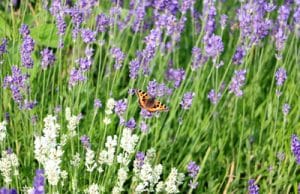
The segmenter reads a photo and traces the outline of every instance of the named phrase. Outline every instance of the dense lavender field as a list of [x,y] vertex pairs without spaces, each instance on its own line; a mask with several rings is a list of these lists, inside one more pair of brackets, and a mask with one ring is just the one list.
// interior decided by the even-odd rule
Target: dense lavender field
[[300,0],[281,0],[268,2],[264,0],[224,0],[220,1],[206,0],[111,0],[40,0],[5,0],[0,2],[0,186],[0,194],[28,193],[33,194],[52,193],[206,193],[298,193],[300,180],[300,95]]

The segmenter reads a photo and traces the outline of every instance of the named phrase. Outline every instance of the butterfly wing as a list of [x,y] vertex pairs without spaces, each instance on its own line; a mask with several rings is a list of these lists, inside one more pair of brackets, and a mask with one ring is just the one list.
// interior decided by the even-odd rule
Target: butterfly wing
[[137,97],[138,95],[138,100],[140,107],[144,108],[145,110],[147,106],[147,104],[146,106],[148,100],[150,99],[150,96],[145,92],[141,90],[135,90]]
[[168,111],[168,107],[167,109],[166,105],[162,104],[160,101],[156,100],[155,99],[154,104],[152,107],[148,107],[147,110],[150,112],[164,111]]
[[154,98],[149,96],[146,92],[144,92],[141,90],[135,90],[136,93],[139,99],[139,103],[140,107],[150,112],[164,111],[168,111],[168,108],[163,104],[159,101]]

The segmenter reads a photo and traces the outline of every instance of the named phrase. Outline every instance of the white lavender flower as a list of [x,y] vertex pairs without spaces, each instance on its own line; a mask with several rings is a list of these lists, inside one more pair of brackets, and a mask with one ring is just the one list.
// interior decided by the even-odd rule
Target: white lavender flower
[[99,194],[100,193],[99,190],[99,186],[96,184],[94,183],[90,185],[89,186],[87,189],[86,188],[84,192],[88,194]]
[[67,107],[65,111],[66,111],[65,115],[66,119],[68,122],[67,128],[68,128],[70,136],[73,137],[77,134],[76,133],[75,129],[78,127],[80,119],[81,119],[81,116],[79,115],[75,116],[77,115],[71,115],[71,111],[69,107]]
[[2,156],[0,160],[0,171],[2,176],[3,176],[5,184],[8,184],[12,182],[12,177],[18,175],[18,171],[17,166],[18,168],[19,164],[16,154],[6,151],[2,151]]
[[108,117],[104,117],[103,122],[106,126],[107,125],[111,123],[111,119]]
[[106,105],[105,114],[106,115],[103,120],[104,124],[107,125],[111,123],[111,119],[109,118],[109,114],[110,116],[113,112],[113,111],[115,104],[115,100],[113,98],[109,98]]
[[6,131],[7,129],[6,128],[7,122],[5,121],[1,122],[0,123],[0,142],[4,140],[6,136]]
[[128,176],[128,172],[127,174],[128,169],[123,167],[121,167],[118,171],[118,178],[116,186],[113,188],[112,192],[113,194],[117,194],[121,193],[124,189],[123,190],[123,186]]
[[105,146],[107,149],[108,150],[103,150],[100,152],[98,162],[100,165],[105,164],[109,165],[110,167],[113,163],[114,157],[115,156],[115,152],[117,144],[117,137],[115,134],[112,138],[112,136],[108,136],[106,141]]
[[128,153],[121,153],[117,155],[117,162],[123,165],[123,166],[127,166],[129,163],[130,162],[129,155]]
[[177,169],[172,167],[171,172],[168,177],[164,184],[165,186],[165,191],[168,193],[179,193],[179,191],[178,187],[183,183],[184,175],[183,173],[179,173]]
[[58,184],[61,174],[60,163],[61,165],[61,158],[63,154],[63,151],[61,147],[58,143],[56,139],[57,138],[60,127],[55,116],[49,115],[44,119],[44,123],[43,136],[36,136],[34,141],[35,147],[34,151],[35,157],[39,163],[40,163],[44,166],[45,172],[45,177],[47,178],[50,185],[55,186]]
[[94,158],[95,158],[95,154],[94,151],[89,148],[86,149],[85,165],[87,169],[88,172],[92,172],[97,166],[97,165]]
[[138,184],[135,190],[137,193],[141,193],[146,191],[149,192],[154,192],[154,188],[155,186],[158,182],[160,178],[161,173],[162,175],[163,166],[160,164],[153,166],[150,163],[153,158],[154,155],[155,157],[155,153],[153,153],[154,149],[149,149],[146,156],[141,152],[138,153],[134,162],[134,167],[133,171],[134,173],[134,180],[138,182]]
[[124,128],[121,139],[120,146],[125,151],[129,154],[131,154],[135,152],[135,150],[134,149],[137,143],[139,138],[138,136],[134,134],[132,136],[132,130],[128,128]]
[[70,164],[74,167],[78,167],[80,163],[80,154],[79,153],[75,153],[77,154],[73,155],[72,160],[71,159]]
[[106,104],[107,109],[112,110],[113,109],[115,104],[115,100],[113,98],[109,98],[107,102],[107,106]]

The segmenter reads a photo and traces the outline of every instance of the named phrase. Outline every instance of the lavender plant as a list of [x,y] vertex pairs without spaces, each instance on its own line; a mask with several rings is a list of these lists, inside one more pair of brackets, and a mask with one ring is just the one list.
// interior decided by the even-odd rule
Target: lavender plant
[[[299,168],[300,158],[299,124],[300,114],[300,87],[299,82],[300,66],[300,0],[267,1],[263,0],[228,1],[162,0],[118,0],[108,1],[88,0],[49,0],[32,1],[0,1],[0,193],[90,193],[250,193],[298,193],[300,182]],[[135,94],[136,88],[147,92],[146,98],[152,102],[158,100],[168,107],[168,111],[153,112],[140,108]]]

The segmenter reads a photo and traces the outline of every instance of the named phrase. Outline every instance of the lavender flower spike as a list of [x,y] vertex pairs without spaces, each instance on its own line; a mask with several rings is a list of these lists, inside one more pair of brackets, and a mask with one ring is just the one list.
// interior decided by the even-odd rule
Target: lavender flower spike
[[17,194],[17,193],[16,189],[10,189],[3,187],[4,188],[0,188],[0,194]]
[[190,108],[192,103],[193,98],[195,95],[196,94],[192,92],[188,92],[186,93],[185,93],[181,102],[181,104],[180,102],[182,108],[186,110]]
[[287,74],[285,69],[281,67],[281,68],[278,69],[275,74],[276,81],[276,85],[278,86],[282,86],[287,78]]
[[34,178],[34,182],[33,186],[34,186],[33,194],[43,194],[45,193],[44,184],[45,184],[44,171],[41,169],[37,169],[36,172],[36,174]]
[[244,69],[242,70],[236,70],[235,73],[234,77],[232,78],[231,83],[229,86],[229,91],[230,93],[234,93],[238,97],[243,95],[243,91],[241,89],[242,86],[244,85],[245,79],[246,70]]
[[189,185],[191,189],[196,189],[198,185],[198,182],[196,182],[196,178],[199,172],[200,168],[200,166],[199,166],[193,161],[192,161],[188,164],[187,168],[187,172],[188,170],[189,175],[192,179],[190,181]]
[[45,49],[41,51],[42,62],[41,63],[42,69],[44,69],[44,70],[53,65],[56,59],[54,54],[53,51],[47,48],[45,48]]
[[2,42],[0,45],[0,57],[5,53],[7,52],[7,40],[8,39],[4,38],[3,37]]
[[221,97],[221,93],[217,93],[213,88],[212,91],[211,89],[208,95],[208,97],[212,104],[217,104],[217,103]]
[[296,159],[297,164],[300,164],[300,142],[298,137],[294,134],[293,134],[291,138],[291,149]]
[[259,187],[255,184],[255,180],[254,179],[250,179],[252,180],[249,180],[248,185],[249,183],[248,189],[248,193],[251,194],[259,194]]

